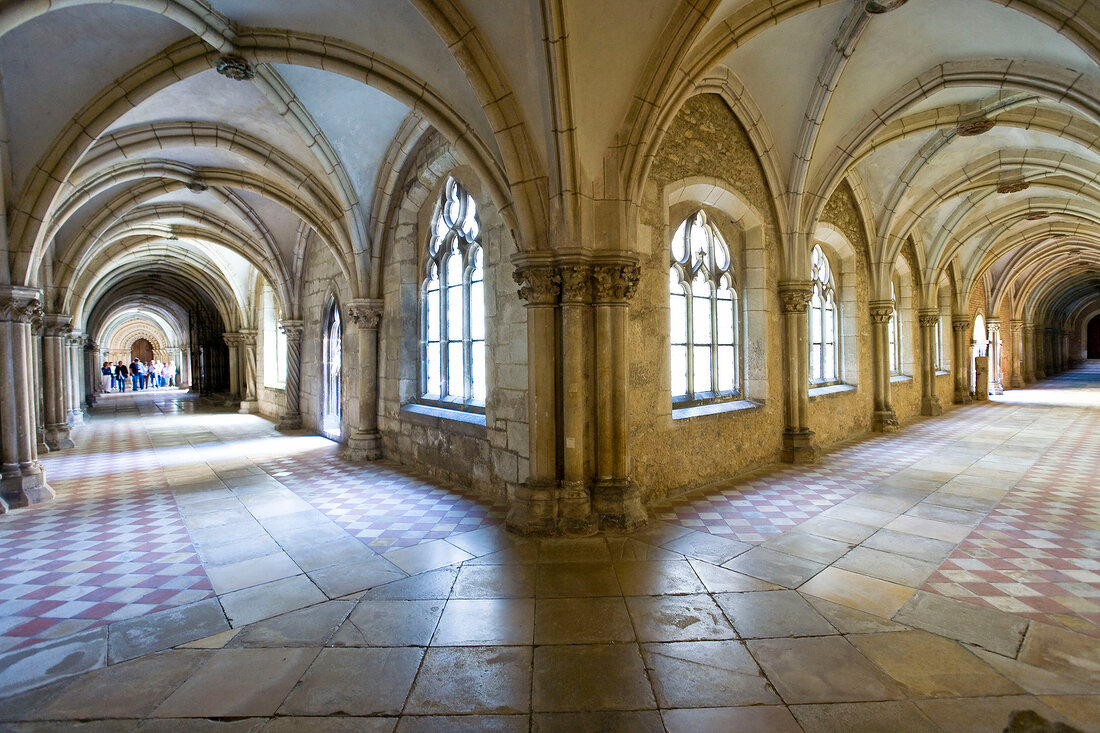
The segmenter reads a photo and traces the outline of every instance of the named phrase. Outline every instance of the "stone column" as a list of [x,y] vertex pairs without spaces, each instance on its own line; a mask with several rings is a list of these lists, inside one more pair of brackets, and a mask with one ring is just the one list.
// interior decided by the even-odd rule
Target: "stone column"
[[68,361],[65,344],[68,335],[71,329],[72,316],[63,314],[45,314],[43,318],[44,329],[43,348],[44,361],[43,376],[43,390],[45,413],[46,442],[52,451],[74,446],[70,436],[70,427],[67,421],[67,404],[66,365]]
[[2,285],[0,289],[0,449],[2,456],[0,463],[0,512],[47,501],[54,497],[54,492],[46,483],[44,471],[38,461],[35,432],[35,419],[31,391],[33,368],[31,357],[32,323],[41,313],[40,290]]
[[32,393],[31,400],[35,428],[36,448],[38,454],[43,455],[49,453],[49,448],[46,442],[45,415],[45,391],[43,387],[44,337],[44,326],[40,310],[32,321],[30,356],[33,363],[29,372]]
[[180,359],[178,363],[179,369],[179,378],[180,382],[177,386],[182,387],[186,385],[190,391],[192,387],[192,375],[191,348],[180,348]]
[[990,361],[989,366],[990,392],[995,395],[1003,394],[1003,375],[1001,365],[1002,348],[1001,333],[1001,319],[991,318],[986,321],[990,346],[988,354]]
[[972,402],[969,387],[969,372],[971,359],[967,351],[970,343],[969,332],[971,326],[969,318],[965,316],[957,316],[952,318],[954,356],[952,365],[954,373],[954,393],[953,400],[954,404],[967,404]]
[[302,427],[300,409],[301,340],[303,329],[303,322],[299,320],[281,320],[280,328],[287,338],[287,361],[285,395],[286,404],[284,412],[280,419],[278,426],[279,430],[294,430]]
[[[589,372],[590,336],[592,329],[593,270],[589,263],[578,262],[560,266],[558,271],[561,287],[562,334],[561,339],[562,409],[561,416],[563,441],[562,454],[562,476],[557,504],[559,532],[569,535],[591,535],[598,529],[599,519],[593,508],[593,500],[586,469],[586,453],[589,442],[589,414],[591,396]],[[608,486],[614,474],[613,460],[605,460],[603,466],[608,475],[603,479]],[[605,439],[611,441],[614,430],[609,421],[605,421]],[[606,510],[613,515],[622,514],[616,506],[609,505]],[[597,405],[597,415],[603,409]]]
[[241,398],[241,372],[239,363],[240,351],[243,337],[241,333],[235,332],[223,333],[223,338],[229,349],[228,367],[229,371],[229,387],[231,400],[236,400]]
[[557,530],[556,494],[558,489],[557,448],[557,358],[556,310],[561,280],[551,262],[525,258],[518,262],[513,276],[519,287],[519,296],[526,301],[528,360],[528,410],[530,451],[528,480],[515,490],[506,520],[508,529],[521,534],[555,534]]
[[627,348],[629,302],[635,294],[640,277],[640,269],[635,261],[620,261],[597,264],[593,267],[595,312],[596,382],[596,410],[598,417],[596,425],[597,476],[593,492],[593,508],[598,515],[600,528],[630,531],[645,525],[648,517],[642,504],[640,488],[630,478],[631,467],[628,437],[629,358]]
[[384,310],[384,301],[380,299],[355,299],[348,302],[348,316],[356,328],[358,341],[358,403],[350,406],[350,429],[347,442],[342,452],[344,459],[356,462],[376,460],[382,457],[382,443],[378,425],[378,334]]
[[1023,322],[1019,320],[1010,321],[1012,363],[1012,372],[1009,386],[1012,388],[1022,388],[1024,385],[1023,377],[1025,370],[1024,362],[1025,360],[1025,353],[1023,339]]
[[83,342],[85,381],[88,407],[94,406],[96,399],[95,394],[102,392],[102,374],[101,370],[102,362],[99,358],[99,346],[89,338]]
[[891,377],[889,359],[889,322],[894,313],[894,302],[890,300],[878,300],[869,302],[872,331],[873,399],[874,410],[871,428],[876,432],[891,433],[899,431],[899,423],[895,412],[892,408],[890,397]]
[[1056,332],[1057,366],[1058,372],[1061,373],[1068,369],[1068,334],[1059,328]]
[[786,379],[785,410],[782,457],[784,461],[794,463],[811,463],[816,462],[818,451],[814,443],[815,433],[807,427],[809,406],[809,356],[807,311],[812,292],[812,284],[807,281],[788,281],[779,284],[779,293],[783,314],[784,350]]
[[84,379],[82,366],[83,347],[84,339],[78,330],[67,338],[66,354],[68,361],[68,392],[67,421],[71,427],[83,424],[82,396]]
[[1032,383],[1036,380],[1036,362],[1035,325],[1030,323],[1025,323],[1022,334],[1022,345],[1024,364],[1024,374],[1023,379],[1026,385]]
[[943,408],[936,394],[936,374],[935,351],[936,328],[940,320],[940,312],[936,309],[922,309],[918,314],[920,334],[922,394],[921,403],[921,414],[928,416],[937,416],[942,414]]
[[239,356],[241,384],[240,389],[242,400],[240,404],[239,413],[244,414],[258,412],[256,351],[257,331],[253,330],[241,330],[240,335],[238,356]]

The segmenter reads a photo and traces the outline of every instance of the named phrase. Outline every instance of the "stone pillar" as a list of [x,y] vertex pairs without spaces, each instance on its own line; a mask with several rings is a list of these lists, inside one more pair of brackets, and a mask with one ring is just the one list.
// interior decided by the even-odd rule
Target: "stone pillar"
[[1037,379],[1036,370],[1036,366],[1037,360],[1036,355],[1035,328],[1034,324],[1029,323],[1025,323],[1022,334],[1022,347],[1024,362],[1024,372],[1023,379],[1026,385],[1032,383]]
[[640,268],[633,261],[596,264],[593,270],[594,285],[596,366],[597,460],[597,475],[593,493],[593,507],[598,515],[601,528],[630,531],[645,525],[647,516],[642,504],[640,488],[630,478],[631,468],[628,435],[629,358],[627,348],[629,302],[635,294],[640,277]]
[[356,328],[358,343],[358,403],[350,406],[350,429],[347,442],[342,451],[343,457],[347,460],[358,462],[380,459],[382,455],[382,441],[378,426],[378,335],[384,308],[384,301],[379,299],[356,299],[350,301],[347,306],[348,316]]
[[990,394],[1003,395],[1003,375],[1001,365],[1002,348],[1001,331],[1001,320],[990,317],[987,321],[988,337],[990,346],[988,354],[990,360],[989,365]]
[[1025,371],[1024,360],[1025,362],[1025,355],[1023,339],[1023,322],[1019,320],[1012,320],[1010,323],[1011,343],[1012,365],[1012,372],[1009,387],[1017,389],[1024,386],[1023,376]]
[[67,338],[66,353],[69,365],[68,372],[68,388],[67,421],[71,427],[83,424],[82,396],[84,379],[82,366],[83,360],[83,347],[84,339],[80,332],[75,332]]
[[258,412],[256,351],[257,331],[253,330],[241,330],[240,335],[238,356],[239,358],[241,383],[240,392],[242,399],[239,410],[242,415]]
[[96,401],[96,394],[102,392],[102,362],[99,358],[99,346],[89,338],[84,341],[82,347],[84,354],[84,366],[87,403],[90,408]]
[[555,534],[557,530],[556,494],[558,489],[557,450],[557,345],[556,322],[557,299],[560,292],[560,277],[550,262],[525,258],[517,262],[514,278],[519,286],[519,296],[526,301],[528,358],[528,409],[530,453],[528,480],[515,490],[506,520],[508,529],[521,534]]
[[889,344],[889,322],[894,313],[894,302],[890,300],[879,300],[869,302],[872,331],[873,397],[874,410],[871,428],[876,432],[891,433],[899,431],[899,423],[895,412],[892,408],[890,397],[891,382]]
[[953,403],[958,404],[967,404],[972,402],[969,387],[969,371],[971,359],[967,351],[970,343],[969,332],[971,326],[969,318],[965,316],[957,316],[952,318],[954,356],[952,365],[954,373],[954,390]]
[[783,316],[784,348],[786,385],[782,460],[793,463],[814,463],[819,452],[814,444],[815,433],[807,427],[809,406],[809,356],[807,311],[813,285],[807,281],[789,281],[778,284]]
[[920,356],[922,388],[921,409],[921,414],[928,416],[937,416],[942,414],[943,408],[936,394],[936,374],[935,351],[936,328],[940,320],[940,312],[936,309],[921,309],[918,314],[918,318],[920,330]]
[[1056,331],[1058,355],[1058,369],[1059,373],[1066,371],[1069,367],[1069,338],[1067,333],[1060,329]]
[[990,389],[989,385],[990,377],[990,356],[980,356],[974,358],[974,380],[975,384],[974,399],[979,402],[988,400]]
[[[561,376],[562,474],[557,500],[558,532],[567,535],[590,535],[598,530],[599,518],[593,507],[593,487],[589,486],[586,456],[589,440],[591,397],[589,366],[592,344],[594,272],[590,262],[574,262],[558,267],[558,274],[561,290]],[[609,491],[608,522],[621,522],[622,510],[615,505],[617,491],[612,485],[615,470],[613,456],[607,455],[602,463],[599,485]],[[610,402],[612,395],[600,393],[608,399],[606,416],[601,413],[606,405],[598,404],[596,411],[604,425],[604,439],[609,442],[608,449],[613,450],[614,416]],[[601,366],[610,377],[614,367],[609,357]],[[597,350],[611,347],[603,341],[596,344]]]
[[180,349],[180,359],[178,363],[179,369],[179,378],[180,382],[177,386],[182,387],[186,386],[190,391],[193,383],[192,374],[191,349],[188,347]]
[[1054,330],[1051,328],[1045,328],[1043,332],[1043,347],[1044,355],[1045,375],[1049,377],[1056,375],[1056,370],[1054,348]]
[[43,348],[44,361],[43,376],[43,390],[45,413],[46,442],[52,451],[74,446],[70,436],[70,427],[67,421],[67,399],[66,366],[69,357],[66,351],[66,340],[71,328],[72,316],[63,314],[45,314],[43,318],[44,329]]
[[292,430],[302,428],[300,409],[301,340],[303,329],[303,322],[299,320],[281,320],[280,328],[287,338],[287,361],[285,395],[286,404],[284,413],[281,417],[278,426],[279,430]]
[[36,451],[35,418],[31,392],[33,368],[31,357],[32,323],[41,312],[40,290],[2,285],[0,289],[0,453],[0,512],[47,501],[55,496],[47,482]]
[[241,333],[235,332],[223,333],[223,338],[228,347],[229,390],[231,400],[236,400],[240,399],[242,394],[241,387],[241,372],[239,360],[242,341],[243,337]]
[[32,392],[31,401],[35,428],[36,448],[38,454],[43,455],[49,453],[49,448],[46,442],[45,415],[45,391],[43,387],[44,337],[44,326],[40,310],[32,322],[32,331],[30,349],[30,356],[33,362],[29,374]]

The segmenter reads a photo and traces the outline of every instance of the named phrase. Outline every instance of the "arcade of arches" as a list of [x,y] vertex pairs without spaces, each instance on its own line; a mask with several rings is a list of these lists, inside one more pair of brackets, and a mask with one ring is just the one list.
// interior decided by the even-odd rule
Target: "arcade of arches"
[[[236,0],[7,1],[0,4],[0,160],[4,225],[0,266],[0,511],[13,521],[66,499],[49,466],[94,437],[98,416],[121,408],[122,396],[104,392],[103,362],[157,359],[178,366],[177,405],[269,419],[286,437],[326,436],[344,464],[410,471],[499,507],[511,537],[583,537],[654,532],[656,506],[774,464],[814,467],[845,441],[948,421],[1100,358],[1100,8],[1090,0],[650,0],[381,0],[247,3]],[[1082,617],[1094,636],[1100,613],[1095,592]],[[1095,589],[1095,557],[1076,569]]]

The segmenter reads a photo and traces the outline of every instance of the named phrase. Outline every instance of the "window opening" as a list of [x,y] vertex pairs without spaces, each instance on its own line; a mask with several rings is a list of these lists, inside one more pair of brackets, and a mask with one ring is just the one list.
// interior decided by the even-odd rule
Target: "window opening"
[[810,352],[809,357],[810,363],[809,374],[811,384],[822,385],[839,381],[837,350],[837,308],[835,300],[835,286],[830,263],[820,245],[815,245],[811,254],[811,270],[812,292],[809,309]]
[[342,343],[341,322],[338,304],[334,300],[330,305],[322,340],[324,376],[323,385],[321,426],[323,435],[332,439],[338,439],[341,435],[341,394],[340,396]]

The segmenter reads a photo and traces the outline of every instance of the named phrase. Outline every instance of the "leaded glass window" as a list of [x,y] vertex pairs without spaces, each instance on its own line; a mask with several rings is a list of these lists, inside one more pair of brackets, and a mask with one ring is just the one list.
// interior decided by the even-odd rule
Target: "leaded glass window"
[[718,230],[709,220],[705,212],[700,209],[680,224],[672,239],[669,280],[672,395],[675,401],[699,401],[737,394],[740,390],[739,335],[739,301],[734,270],[729,248]]
[[421,394],[423,398],[480,406],[484,405],[486,392],[484,281],[483,251],[480,242],[480,224],[475,201],[466,189],[453,178],[448,178],[444,184],[431,221],[431,230],[426,244],[425,273],[421,291]]
[[837,313],[835,284],[830,263],[820,245],[815,245],[811,254],[811,270],[812,292],[809,308],[810,363],[809,368],[810,382],[814,384],[824,384],[838,381],[837,324],[838,320]]

